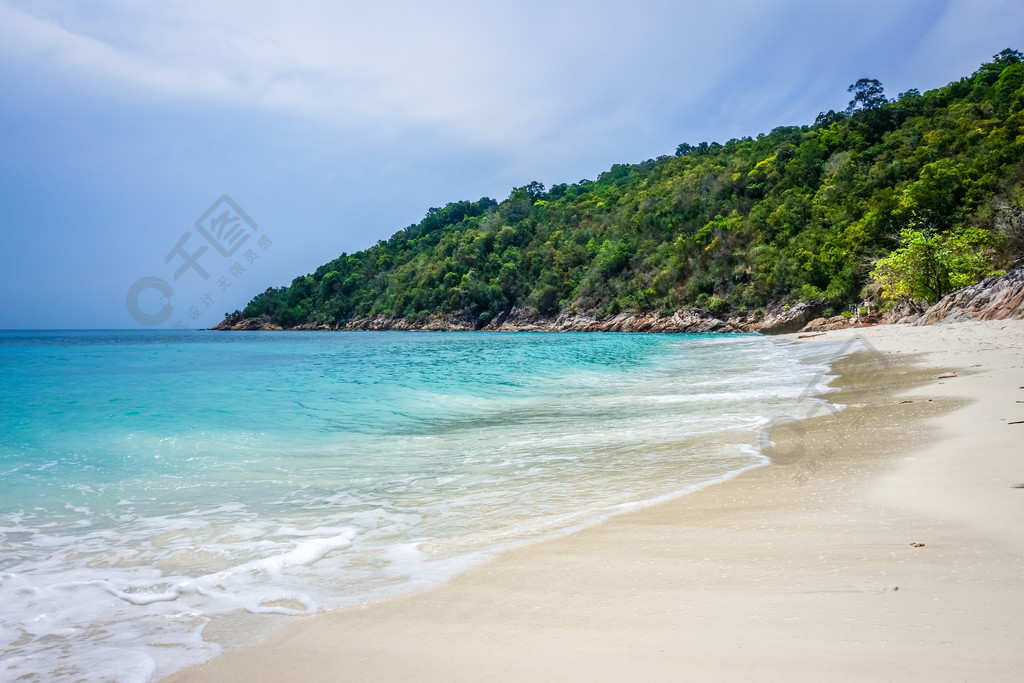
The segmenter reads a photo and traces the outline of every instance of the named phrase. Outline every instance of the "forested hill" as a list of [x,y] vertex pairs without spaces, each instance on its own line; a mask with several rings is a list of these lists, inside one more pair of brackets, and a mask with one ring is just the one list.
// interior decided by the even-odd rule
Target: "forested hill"
[[424,219],[365,250],[342,255],[284,287],[267,290],[224,321],[229,325],[245,318],[262,318],[282,326],[341,326],[359,319],[385,316],[411,323],[444,315],[480,327],[512,310],[551,317],[561,313],[606,316],[622,312],[653,313],[688,310],[716,315],[753,315],[766,306],[807,301],[836,313],[866,299],[883,308],[900,299],[930,301],[1006,267],[1024,252],[1024,65],[1020,51],[1005,50],[968,77],[924,94],[912,90],[888,100],[879,82],[865,78],[848,88],[854,98],[847,111],[822,113],[812,125],[781,127],[766,134],[720,143],[680,144],[674,155],[632,164],[615,165],[595,179],[547,188],[536,182],[515,189],[501,202],[485,198],[430,209]]

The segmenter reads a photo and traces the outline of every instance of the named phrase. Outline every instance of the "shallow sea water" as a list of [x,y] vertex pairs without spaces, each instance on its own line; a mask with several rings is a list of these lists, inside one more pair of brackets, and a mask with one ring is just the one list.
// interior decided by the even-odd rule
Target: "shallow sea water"
[[686,492],[766,462],[758,450],[770,422],[820,413],[829,363],[847,349],[827,344],[802,346],[761,336],[501,333],[246,333],[184,332],[165,339],[166,332],[0,332],[0,680],[151,680],[263,636],[291,616],[347,605],[434,585],[505,547],[578,528],[643,504]]

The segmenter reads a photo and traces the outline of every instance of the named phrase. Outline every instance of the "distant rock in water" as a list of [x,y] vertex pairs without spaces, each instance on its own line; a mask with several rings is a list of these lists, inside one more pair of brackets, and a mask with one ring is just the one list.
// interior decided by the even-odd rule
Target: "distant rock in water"
[[972,320],[987,320],[1024,319],[1024,263],[1020,263],[1001,277],[988,278],[978,283],[949,294],[927,310],[914,324],[918,326]]

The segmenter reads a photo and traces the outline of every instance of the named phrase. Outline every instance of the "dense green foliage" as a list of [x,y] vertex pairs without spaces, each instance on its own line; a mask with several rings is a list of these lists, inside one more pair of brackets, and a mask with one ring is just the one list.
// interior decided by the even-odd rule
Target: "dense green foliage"
[[881,286],[880,295],[883,299],[921,299],[934,304],[946,294],[974,283],[987,275],[1001,272],[992,272],[986,248],[991,242],[990,232],[977,228],[966,228],[944,234],[909,228],[902,231],[902,246],[877,262],[871,274],[872,279]]
[[[344,254],[285,287],[265,291],[234,316],[268,316],[285,326],[306,322],[336,324],[355,318],[383,315],[417,319],[430,315],[462,314],[482,324],[517,305],[549,316],[565,310],[606,314],[700,308],[716,314],[753,310],[772,302],[823,301],[838,311],[868,295],[923,297],[931,300],[1007,264],[1021,251],[1020,226],[1024,203],[1024,66],[1019,52],[1005,50],[971,76],[924,94],[912,90],[888,102],[878,81],[863,79],[849,88],[855,97],[846,112],[825,112],[810,126],[781,127],[759,137],[679,146],[675,155],[612,168],[597,179],[546,188],[538,182],[514,189],[506,200],[462,201],[429,211],[423,220],[362,252]],[[939,270],[922,276],[921,268]]]

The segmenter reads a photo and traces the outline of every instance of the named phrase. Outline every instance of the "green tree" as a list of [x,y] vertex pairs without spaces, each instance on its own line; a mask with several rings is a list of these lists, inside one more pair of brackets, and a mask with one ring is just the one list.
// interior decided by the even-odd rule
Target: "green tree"
[[901,234],[901,247],[877,262],[870,276],[878,286],[882,299],[923,299],[932,304],[950,292],[977,282],[988,274],[990,266],[983,252],[990,242],[990,233],[976,228],[969,228],[954,234],[942,235],[928,230],[904,229]]
[[886,103],[887,99],[885,98],[883,85],[878,80],[874,79],[861,78],[855,83],[849,86],[847,91],[854,94],[854,98],[850,102],[847,109],[847,114],[851,114],[858,110],[872,110],[877,109]]

